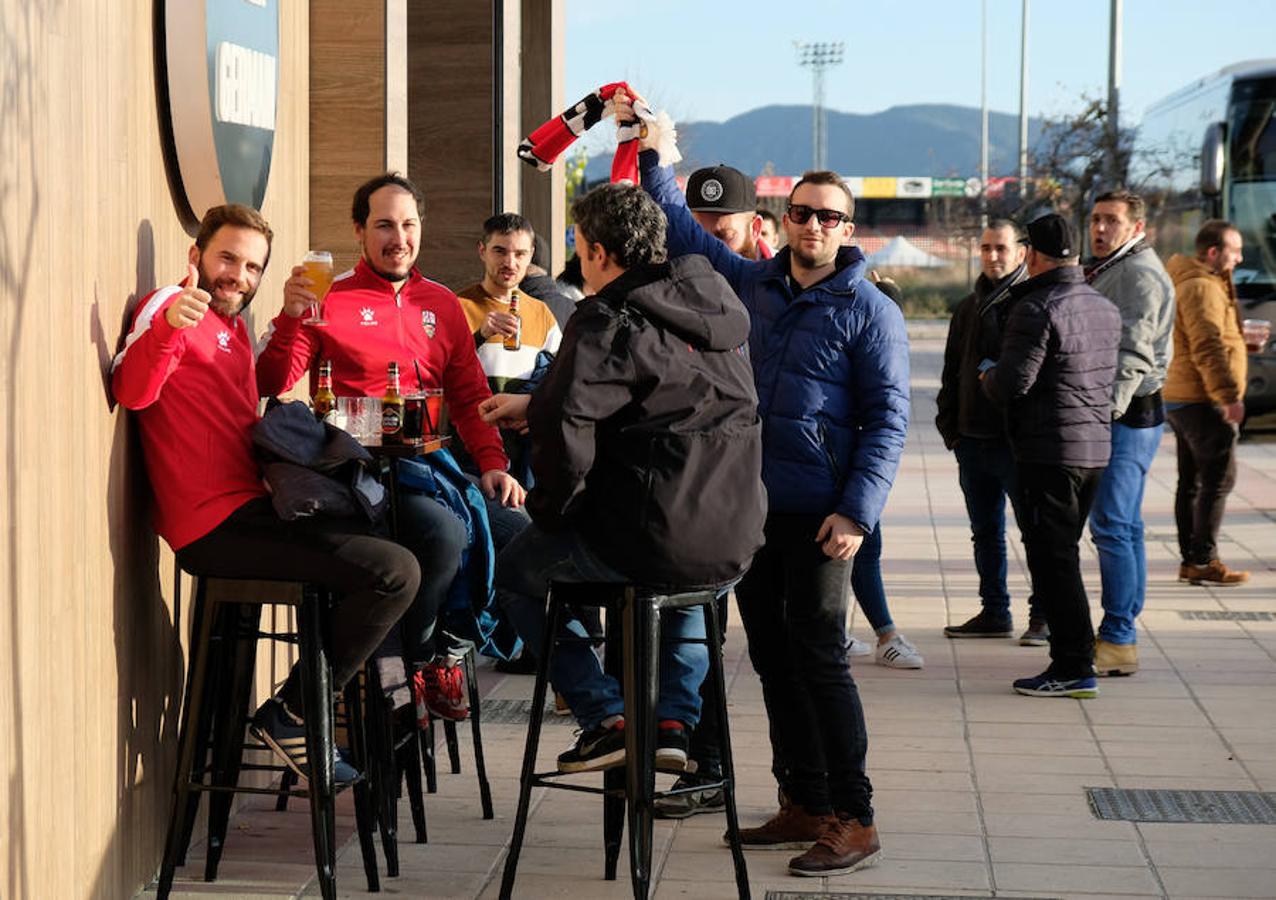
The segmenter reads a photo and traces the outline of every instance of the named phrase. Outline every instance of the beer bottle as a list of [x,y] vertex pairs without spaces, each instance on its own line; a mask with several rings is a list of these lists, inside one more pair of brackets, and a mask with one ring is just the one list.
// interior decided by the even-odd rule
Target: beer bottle
[[312,399],[312,407],[316,418],[322,421],[328,420],[335,410],[336,404],[336,397],[332,388],[332,364],[330,360],[323,360],[320,366],[318,378],[318,387]]
[[516,330],[514,334],[504,338],[503,346],[506,351],[518,351],[521,347],[521,317],[518,308],[518,297],[517,293],[512,293],[510,298],[509,313],[516,319]]
[[386,392],[382,399],[382,445],[397,445],[403,442],[403,424],[404,402],[400,393],[398,364],[395,360],[388,363]]

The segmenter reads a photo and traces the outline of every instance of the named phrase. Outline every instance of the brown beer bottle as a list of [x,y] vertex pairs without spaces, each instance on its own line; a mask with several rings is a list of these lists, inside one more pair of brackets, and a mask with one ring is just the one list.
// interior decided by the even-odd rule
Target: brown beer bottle
[[312,400],[312,407],[316,418],[322,421],[327,420],[336,408],[336,397],[333,391],[331,374],[332,364],[330,360],[325,360],[320,364],[317,389]]
[[404,401],[400,393],[398,364],[395,360],[388,363],[386,392],[382,399],[382,445],[398,445],[403,443],[403,427]]
[[509,313],[516,319],[516,330],[514,334],[504,338],[503,346],[506,351],[518,351],[521,347],[521,317],[518,307],[518,297],[517,293],[513,293],[510,298]]

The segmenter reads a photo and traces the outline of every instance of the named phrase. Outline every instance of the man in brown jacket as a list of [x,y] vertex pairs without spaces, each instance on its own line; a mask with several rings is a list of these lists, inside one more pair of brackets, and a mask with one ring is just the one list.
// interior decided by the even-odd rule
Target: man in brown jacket
[[1209,220],[1202,226],[1195,240],[1196,257],[1173,256],[1166,267],[1175,285],[1177,305],[1174,332],[1174,351],[1163,393],[1169,422],[1176,436],[1178,471],[1175,513],[1181,558],[1179,580],[1197,584],[1235,585],[1247,581],[1250,573],[1228,569],[1218,558],[1217,538],[1227,496],[1235,484],[1235,446],[1244,409],[1247,360],[1231,273],[1242,256],[1242,236],[1233,224],[1222,220]]

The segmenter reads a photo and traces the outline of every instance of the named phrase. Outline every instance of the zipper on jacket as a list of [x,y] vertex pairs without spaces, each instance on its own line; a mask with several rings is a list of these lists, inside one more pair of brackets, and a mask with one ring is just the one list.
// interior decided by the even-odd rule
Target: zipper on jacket
[[827,461],[836,481],[840,482],[842,477],[835,457],[832,450],[828,432],[825,422],[821,419],[818,423],[818,430],[821,446]]

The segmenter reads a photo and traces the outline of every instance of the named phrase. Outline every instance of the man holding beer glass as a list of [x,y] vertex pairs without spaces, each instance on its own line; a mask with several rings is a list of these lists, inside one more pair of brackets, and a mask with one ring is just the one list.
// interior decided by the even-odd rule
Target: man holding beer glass
[[[418,586],[418,565],[406,549],[369,535],[367,522],[326,518],[281,519],[275,514],[252,450],[251,431],[257,420],[257,393],[251,340],[240,314],[254,296],[270,253],[272,231],[257,210],[235,204],[209,210],[189,254],[187,278],[180,284],[155,290],[139,303],[125,347],[113,363],[112,385],[116,400],[137,413],[148,472],[155,494],[155,529],[172,547],[182,568],[195,575],[306,581],[343,594],[333,614],[330,647],[334,689],[340,690],[409,606]],[[277,696],[267,701],[254,717],[254,731],[302,776],[307,771],[300,676],[295,667]],[[355,770],[338,758],[334,772],[337,781],[352,781]]]
[[[313,393],[315,373],[321,361],[331,361],[333,390],[338,397],[383,396],[387,382],[387,364],[394,361],[409,389],[442,388],[461,439],[481,471],[479,485],[486,497],[512,507],[521,506],[525,491],[506,471],[508,464],[498,430],[480,420],[476,407],[491,394],[467,322],[454,293],[415,270],[419,248],[423,195],[409,179],[388,172],[361,185],[353,196],[352,219],[362,254],[354,269],[337,277],[323,302],[326,328],[303,327],[308,309],[318,300],[302,266],[296,267],[285,285],[283,309],[271,323],[268,340],[258,359],[258,389],[263,396],[284,392],[309,372]],[[417,694],[437,716],[462,719],[467,713],[462,674],[453,654],[436,654],[434,632],[437,615],[458,572],[468,537],[462,523],[445,506],[422,494],[407,490],[399,492],[399,540],[416,555],[422,574],[419,592],[405,619],[407,656],[421,668]]]

